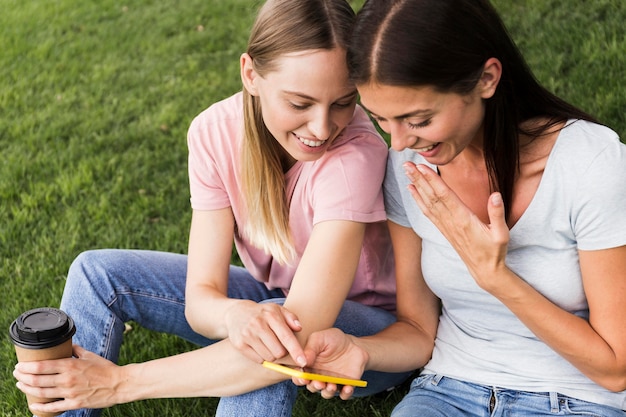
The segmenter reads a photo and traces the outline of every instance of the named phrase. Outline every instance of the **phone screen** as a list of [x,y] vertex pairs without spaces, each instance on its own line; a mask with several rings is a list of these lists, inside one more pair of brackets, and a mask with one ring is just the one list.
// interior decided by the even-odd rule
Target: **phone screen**
[[359,387],[367,387],[367,381],[357,379],[353,379],[339,375],[330,371],[305,368],[297,368],[266,361],[264,361],[262,366],[284,374],[290,376],[310,380],[314,380],[342,385],[347,385]]

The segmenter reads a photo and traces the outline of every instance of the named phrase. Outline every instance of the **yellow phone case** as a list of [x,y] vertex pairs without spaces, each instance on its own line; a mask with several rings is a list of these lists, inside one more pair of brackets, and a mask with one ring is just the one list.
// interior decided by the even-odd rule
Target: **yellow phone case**
[[359,387],[367,387],[367,381],[362,380],[345,378],[341,377],[314,373],[296,369],[283,365],[271,362],[264,361],[263,366],[269,369],[294,377],[310,380],[314,380],[342,385],[347,385]]

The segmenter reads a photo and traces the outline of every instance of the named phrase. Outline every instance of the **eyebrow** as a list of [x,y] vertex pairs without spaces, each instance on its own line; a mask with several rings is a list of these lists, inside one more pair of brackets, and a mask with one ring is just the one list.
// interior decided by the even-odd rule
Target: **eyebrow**
[[[318,100],[312,97],[305,94],[294,91],[284,90],[283,92],[284,94],[297,96],[303,99],[309,100],[315,102],[319,101]],[[354,91],[336,99],[335,101],[339,101],[344,99],[351,98],[359,93],[355,89]]]

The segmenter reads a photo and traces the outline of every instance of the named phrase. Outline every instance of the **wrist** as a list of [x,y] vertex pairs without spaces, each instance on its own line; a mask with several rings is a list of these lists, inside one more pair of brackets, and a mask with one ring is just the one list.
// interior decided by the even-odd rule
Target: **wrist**
[[114,387],[112,397],[114,404],[121,404],[128,403],[144,399],[151,398],[148,394],[142,390],[142,387],[149,387],[150,383],[143,385],[137,382],[142,380],[139,376],[141,373],[142,364],[130,364],[117,367],[117,374],[114,380]]
[[493,274],[493,278],[489,281],[491,285],[482,288],[498,299],[506,304],[505,300],[512,301],[522,298],[527,286],[526,282],[505,265],[501,270]]
[[480,288],[497,297],[497,293],[507,290],[511,283],[511,279],[514,275],[512,272],[504,262],[500,262],[488,267],[483,266],[482,268],[468,268]]
[[366,346],[366,341],[363,339],[352,335],[348,335],[352,344],[355,348],[351,354],[358,355],[361,359],[361,361],[364,365],[364,371],[370,369],[370,356]]

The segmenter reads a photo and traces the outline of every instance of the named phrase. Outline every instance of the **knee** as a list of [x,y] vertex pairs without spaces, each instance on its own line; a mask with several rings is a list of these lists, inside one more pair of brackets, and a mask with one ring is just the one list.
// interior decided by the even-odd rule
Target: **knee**
[[91,275],[91,271],[97,270],[101,268],[101,254],[105,251],[101,250],[91,250],[80,253],[73,261],[70,266],[68,274],[68,280],[74,279],[78,277],[87,276]]
[[98,293],[98,288],[104,284],[106,277],[100,260],[99,251],[95,251],[87,251],[78,255],[71,264],[68,273],[65,284],[61,301],[61,308],[67,312],[77,305],[94,302],[94,293]]
[[82,286],[88,283],[94,283],[106,281],[111,276],[111,272],[116,268],[116,253],[121,251],[105,249],[91,250],[80,253],[71,264],[68,272],[66,284],[66,290],[70,289],[75,286]]

